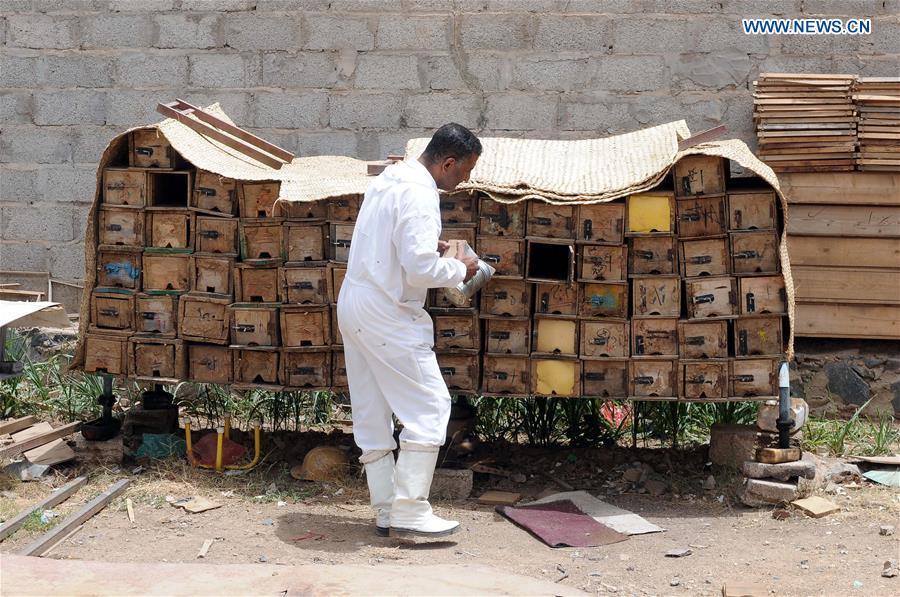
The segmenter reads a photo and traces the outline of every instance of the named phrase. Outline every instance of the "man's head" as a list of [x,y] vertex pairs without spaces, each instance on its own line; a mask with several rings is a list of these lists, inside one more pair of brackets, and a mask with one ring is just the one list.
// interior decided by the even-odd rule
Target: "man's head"
[[428,145],[418,160],[428,169],[439,188],[445,191],[453,191],[460,182],[467,181],[482,151],[481,143],[475,135],[468,129],[456,123],[450,123],[442,126],[435,132]]

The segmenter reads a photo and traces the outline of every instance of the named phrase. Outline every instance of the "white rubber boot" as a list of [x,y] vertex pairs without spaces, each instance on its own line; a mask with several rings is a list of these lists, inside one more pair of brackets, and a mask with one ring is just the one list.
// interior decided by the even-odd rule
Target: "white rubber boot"
[[437,449],[426,451],[419,451],[401,448],[396,466],[395,483],[395,494],[390,516],[391,524],[390,536],[395,537],[419,537],[434,538],[448,536],[459,530],[459,522],[446,520],[434,515],[428,499],[438,455]]
[[393,453],[388,452],[379,457],[378,453],[371,455],[365,455],[360,459],[363,460],[368,456],[378,459],[364,463],[365,472],[370,495],[370,503],[376,513],[376,534],[385,537],[389,536],[392,504],[394,499],[394,477],[395,469]]

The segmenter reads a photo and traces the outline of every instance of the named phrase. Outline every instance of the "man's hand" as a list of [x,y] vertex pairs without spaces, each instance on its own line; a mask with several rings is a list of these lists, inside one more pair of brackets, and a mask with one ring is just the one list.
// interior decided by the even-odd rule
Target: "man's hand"
[[464,283],[468,281],[477,273],[478,269],[478,258],[473,256],[463,256],[458,258],[466,267],[466,275],[464,279]]
[[450,244],[446,241],[442,240],[438,240],[437,247],[437,252],[442,256],[447,250],[450,246]]

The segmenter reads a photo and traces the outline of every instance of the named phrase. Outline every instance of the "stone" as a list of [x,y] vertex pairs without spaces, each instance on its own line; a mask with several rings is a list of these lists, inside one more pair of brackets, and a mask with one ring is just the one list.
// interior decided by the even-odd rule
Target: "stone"
[[841,398],[842,402],[858,405],[864,404],[870,397],[870,387],[849,364],[840,361],[826,364],[824,369],[828,379],[827,389]]
[[857,465],[841,462],[831,465],[825,475],[825,480],[834,483],[858,482],[862,480],[862,475]]
[[776,464],[768,464],[752,461],[745,462],[741,470],[745,476],[756,479],[772,479],[780,481],[787,481],[794,478],[801,477],[808,479],[814,479],[816,475],[816,465],[805,453],[803,457],[800,461]]
[[882,577],[890,578],[898,576],[900,573],[896,561],[888,560],[883,563],[883,568],[881,574]]
[[787,510],[782,508],[779,508],[774,510],[772,514],[772,518],[778,520],[785,520],[791,517],[791,513]]
[[648,479],[644,484],[644,486],[651,495],[655,496],[659,496],[664,494],[667,490],[667,485],[665,482],[653,479]]
[[437,468],[435,471],[431,488],[431,495],[434,499],[455,500],[462,500],[468,498],[473,488],[473,472],[469,469],[459,469]]
[[623,478],[627,481],[634,483],[639,482],[644,474],[643,470],[639,468],[628,468],[623,474]]
[[665,555],[666,557],[679,558],[688,556],[693,553],[691,549],[687,548],[677,548],[668,551]]
[[893,535],[895,531],[895,527],[892,525],[881,525],[879,528],[879,536],[889,536]]
[[121,466],[124,454],[123,445],[123,439],[121,434],[112,439],[105,441],[90,441],[85,439],[80,432],[74,435],[76,459],[80,466],[84,466],[88,469],[106,467],[112,468]]
[[866,367],[871,368],[877,367],[886,363],[886,359],[875,357],[866,357],[863,362]]
[[711,426],[710,434],[709,457],[713,464],[721,466],[729,466],[737,469],[743,466],[744,462],[754,460],[759,433],[755,425],[733,425],[716,423]]
[[703,483],[703,490],[714,490],[716,487],[716,481],[714,475],[709,475]]
[[[757,426],[759,429],[773,433],[779,432],[776,423],[779,416],[779,401],[775,400],[768,400],[760,405],[757,417]],[[808,419],[809,411],[809,407],[807,403],[803,398],[790,398],[789,416],[794,422],[789,432],[794,433],[800,430],[805,424]]]
[[756,479],[746,479],[742,488],[739,493],[739,499],[746,505],[752,507],[762,507],[791,502],[798,498],[797,485],[789,483]]

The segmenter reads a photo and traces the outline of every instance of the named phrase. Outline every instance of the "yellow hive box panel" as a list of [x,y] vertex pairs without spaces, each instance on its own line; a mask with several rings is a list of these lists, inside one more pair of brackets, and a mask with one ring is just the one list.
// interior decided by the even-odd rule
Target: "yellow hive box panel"
[[577,322],[572,320],[546,319],[536,319],[537,330],[534,351],[544,353],[577,354],[577,339],[576,334]]
[[579,362],[556,360],[537,360],[533,362],[535,368],[534,381],[535,385],[534,392],[541,395],[552,395],[567,396],[576,395],[577,379],[579,375],[578,368]]
[[661,194],[651,194],[647,193],[628,196],[628,231],[634,233],[665,232],[672,232],[671,199],[669,195]]

